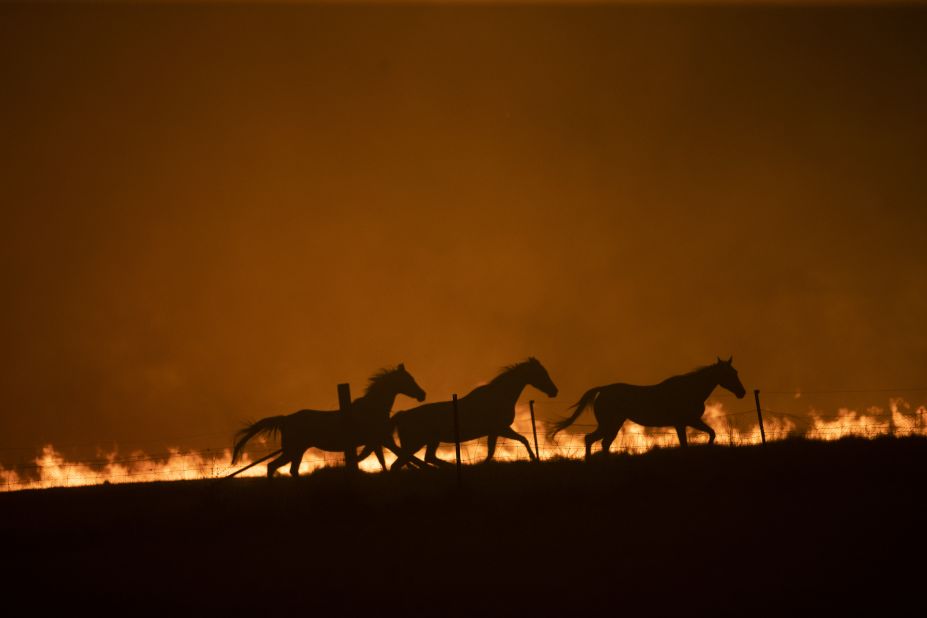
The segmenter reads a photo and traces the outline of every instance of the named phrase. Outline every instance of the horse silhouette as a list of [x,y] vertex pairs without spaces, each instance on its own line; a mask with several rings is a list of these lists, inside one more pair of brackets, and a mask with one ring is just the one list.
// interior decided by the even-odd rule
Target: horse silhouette
[[[301,460],[306,450],[312,447],[327,451],[341,452],[364,445],[375,452],[382,467],[386,470],[382,447],[387,446],[398,455],[399,451],[392,439],[392,427],[389,416],[396,396],[402,394],[423,402],[426,394],[406,370],[402,363],[395,368],[382,370],[371,377],[363,395],[352,402],[347,415],[340,411],[301,410],[291,414],[265,418],[250,424],[237,433],[233,451],[232,464],[238,461],[247,442],[257,435],[281,435],[282,454],[267,465],[267,474],[270,478],[278,468],[289,462],[291,476],[297,476]],[[419,459],[413,463],[422,464]]]
[[698,368],[688,373],[671,377],[658,384],[645,386],[619,383],[589,389],[571,409],[576,408],[571,416],[555,424],[553,431],[549,434],[551,438],[572,424],[588,405],[592,404],[598,427],[585,437],[586,459],[590,459],[592,443],[601,439],[602,453],[606,453],[626,419],[647,427],[674,426],[681,446],[687,446],[686,426],[708,433],[710,445],[715,439],[715,431],[701,419],[705,409],[704,403],[717,385],[727,389],[740,398],[744,398],[745,390],[732,363],[732,357],[725,361],[719,358],[716,363]]
[[[532,357],[525,361],[506,367],[489,383],[478,387],[458,400],[459,426],[459,437],[461,442],[488,436],[487,462],[493,458],[498,437],[516,440],[524,445],[532,459],[537,459],[526,438],[513,430],[511,426],[515,418],[515,405],[523,390],[529,384],[551,397],[555,397],[559,391],[538,359]],[[448,463],[437,458],[437,449],[440,443],[451,443],[455,442],[453,404],[450,400],[422,405],[412,409],[398,412],[392,417],[392,423],[398,431],[401,451],[391,469],[397,470],[407,463],[412,463],[414,454],[424,446],[426,450],[425,462],[436,465]]]

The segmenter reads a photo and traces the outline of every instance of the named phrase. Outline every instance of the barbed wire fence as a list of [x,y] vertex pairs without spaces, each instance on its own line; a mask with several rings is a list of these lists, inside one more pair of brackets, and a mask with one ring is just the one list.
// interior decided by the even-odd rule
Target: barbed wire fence
[[[126,456],[110,456],[65,460],[58,450],[46,446],[33,463],[0,468],[0,491],[107,484],[111,483],[222,478],[235,469],[231,462],[231,448],[170,449],[159,455],[136,452]],[[801,415],[765,408],[760,409],[768,418],[765,436],[770,441],[801,437],[816,440],[833,440],[845,437],[873,438],[887,436],[927,436],[927,409],[923,406],[910,409],[910,415],[896,409],[870,408],[863,413],[849,412],[830,421],[814,415]],[[537,449],[539,459],[582,459],[587,451],[583,437],[597,427],[596,422],[576,422],[554,442],[546,438],[552,428],[552,421],[536,420],[537,435],[546,437]],[[735,446],[759,444],[759,424],[750,420],[758,414],[756,408],[708,415],[704,418],[716,429],[716,444]],[[679,444],[675,429],[645,428],[627,421],[610,449],[612,453],[638,454],[657,448],[674,447]],[[310,449],[304,456],[300,473],[305,474],[323,467],[344,465],[344,455]],[[522,444],[500,437],[494,458],[504,461],[528,461],[530,456]],[[461,443],[461,463],[470,465],[482,462],[487,455],[487,438]],[[227,432],[214,432],[161,439],[125,441],[119,443],[141,445],[217,437]],[[802,394],[830,393],[858,393],[927,391],[927,387],[915,389],[896,389],[805,391]],[[274,445],[265,444],[258,448],[251,448],[241,464],[246,465],[278,450]],[[513,428],[530,439],[532,428],[528,414],[519,414]],[[690,429],[687,433],[690,444],[707,443],[707,434]],[[439,448],[439,456],[450,463],[454,460],[454,444]],[[35,447],[0,447],[0,452],[36,452]],[[558,415],[564,412],[562,403],[536,401],[539,407],[555,407]],[[370,472],[381,468],[375,458],[369,457],[362,467]],[[64,445],[58,449],[94,446],[85,443]],[[791,394],[795,391],[769,391],[768,394]],[[247,476],[263,475],[262,467]],[[393,461],[392,455],[387,455],[388,464]]]

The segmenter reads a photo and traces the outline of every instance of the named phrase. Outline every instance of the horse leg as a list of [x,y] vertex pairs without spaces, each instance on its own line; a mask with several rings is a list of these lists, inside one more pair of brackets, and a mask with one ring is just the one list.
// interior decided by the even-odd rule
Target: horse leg
[[601,454],[603,457],[607,457],[609,453],[611,445],[618,433],[618,428],[613,430],[603,431],[602,434],[602,447]]
[[356,459],[356,463],[360,463],[372,453],[374,453],[384,470],[386,469],[381,446],[374,447],[369,445],[365,445],[360,454],[357,455]]
[[709,437],[709,445],[713,444],[715,440],[716,434],[714,430],[703,421],[700,419],[695,422],[690,424],[689,426],[701,431],[708,433]]
[[498,436],[491,434],[487,436],[487,456],[483,463],[487,463],[492,460],[496,447]]
[[392,465],[390,469],[393,471],[399,471],[405,464],[410,464],[420,468],[430,467],[419,459],[414,455],[424,446],[424,442],[413,442],[407,439],[407,443],[400,447],[392,440],[387,443],[387,447],[391,449],[397,455],[397,459]]
[[408,463],[413,467],[420,470],[427,469],[431,467],[423,461],[414,455],[411,455],[408,460]]
[[585,458],[588,462],[591,458],[591,454],[592,444],[596,441],[602,438],[602,435],[599,428],[590,433],[585,436],[586,452]]
[[397,456],[397,458],[392,465],[390,469],[392,471],[399,471],[404,465],[410,461],[410,457],[405,451],[401,450],[394,451]]
[[380,464],[383,471],[386,471],[387,469],[384,456],[382,447],[378,446],[373,450]]
[[612,443],[616,437],[626,419],[625,418],[621,418],[614,422],[610,422],[608,425],[609,429],[603,429],[601,423],[599,430],[602,436],[602,452],[606,455],[610,452],[610,448]]
[[269,463],[267,467],[267,474],[268,478],[273,477],[277,470],[288,462],[292,461],[292,459],[297,452],[294,446],[295,439],[287,434],[281,432],[281,455]]
[[437,449],[439,445],[439,442],[436,442],[427,444],[426,449],[425,458],[425,462],[432,465],[439,466],[444,463],[445,463],[437,457]]
[[531,459],[537,461],[539,457],[531,449],[528,439],[524,436],[515,431],[511,427],[507,427],[498,434],[502,437],[519,442],[524,445],[528,452]]
[[681,447],[686,447],[687,445],[686,426],[684,425],[675,426],[675,427],[680,444]]
[[291,460],[290,467],[290,475],[295,478],[299,476],[299,469],[305,450],[305,449],[295,452]]
[[437,457],[437,450],[440,443],[439,441],[434,441],[436,442],[428,443],[426,449],[425,462],[438,466],[444,466],[453,465],[448,462],[442,460]]
[[273,477],[278,468],[284,465],[288,462],[290,458],[290,454],[284,451],[280,456],[268,463],[267,468],[267,477],[269,478]]
[[[397,462],[402,458],[404,464],[407,463],[419,469],[424,469],[428,467],[425,463],[413,454],[409,455],[405,455],[401,448],[397,445],[391,435],[384,444],[397,458]],[[398,470],[398,468],[395,461],[390,469]]]

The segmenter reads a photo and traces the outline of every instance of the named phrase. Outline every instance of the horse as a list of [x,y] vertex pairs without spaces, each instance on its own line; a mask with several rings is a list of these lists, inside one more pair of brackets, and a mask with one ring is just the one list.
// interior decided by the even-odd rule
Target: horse
[[[268,417],[247,425],[236,434],[232,459],[233,464],[238,461],[247,442],[259,434],[275,436],[278,432],[281,438],[282,454],[267,465],[267,476],[272,477],[278,468],[289,462],[291,476],[298,477],[300,463],[306,450],[312,447],[331,452],[342,452],[365,445],[375,452],[383,470],[387,469],[382,450],[384,445],[398,454],[398,449],[392,439],[392,428],[389,417],[396,395],[403,394],[422,402],[427,395],[405,368],[403,363],[395,368],[382,370],[371,377],[363,395],[352,402],[347,415],[340,411],[300,410],[292,414]],[[422,464],[420,460],[412,463]]]
[[715,431],[701,419],[705,409],[704,403],[716,387],[720,386],[730,391],[739,399],[743,398],[746,392],[732,364],[732,357],[725,361],[718,357],[715,363],[698,368],[688,373],[671,377],[658,384],[645,386],[617,383],[590,389],[569,409],[576,409],[571,416],[554,424],[550,438],[571,425],[588,405],[592,404],[598,427],[585,437],[587,461],[591,456],[592,443],[601,439],[602,453],[606,454],[626,419],[646,427],[671,426],[675,428],[681,447],[687,447],[686,427],[691,427],[709,434],[709,444],[713,444],[716,436]]
[[[532,357],[524,361],[506,367],[490,382],[477,388],[458,400],[459,438],[461,442],[488,436],[487,462],[493,459],[497,438],[502,437],[517,441],[524,445],[533,461],[538,459],[526,438],[510,427],[515,418],[515,405],[525,386],[530,385],[554,398],[559,392],[547,371],[537,359]],[[440,443],[455,443],[453,404],[450,400],[427,404],[396,413],[391,420],[399,435],[400,453],[390,470],[396,470],[413,461],[413,457],[422,447],[426,447],[425,463],[439,465],[449,463],[437,458],[437,449]]]

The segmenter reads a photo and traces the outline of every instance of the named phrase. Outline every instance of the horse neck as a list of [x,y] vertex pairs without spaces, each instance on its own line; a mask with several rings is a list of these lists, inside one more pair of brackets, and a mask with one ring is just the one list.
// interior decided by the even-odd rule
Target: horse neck
[[499,377],[490,384],[495,396],[506,404],[510,402],[513,407],[517,401],[528,382],[520,372],[510,372]]
[[394,401],[398,393],[396,390],[380,385],[376,385],[355,402],[355,408],[372,414],[379,413],[389,413],[393,407]]
[[705,370],[693,373],[690,377],[693,392],[701,398],[701,402],[707,400],[719,383],[714,372],[710,368]]

